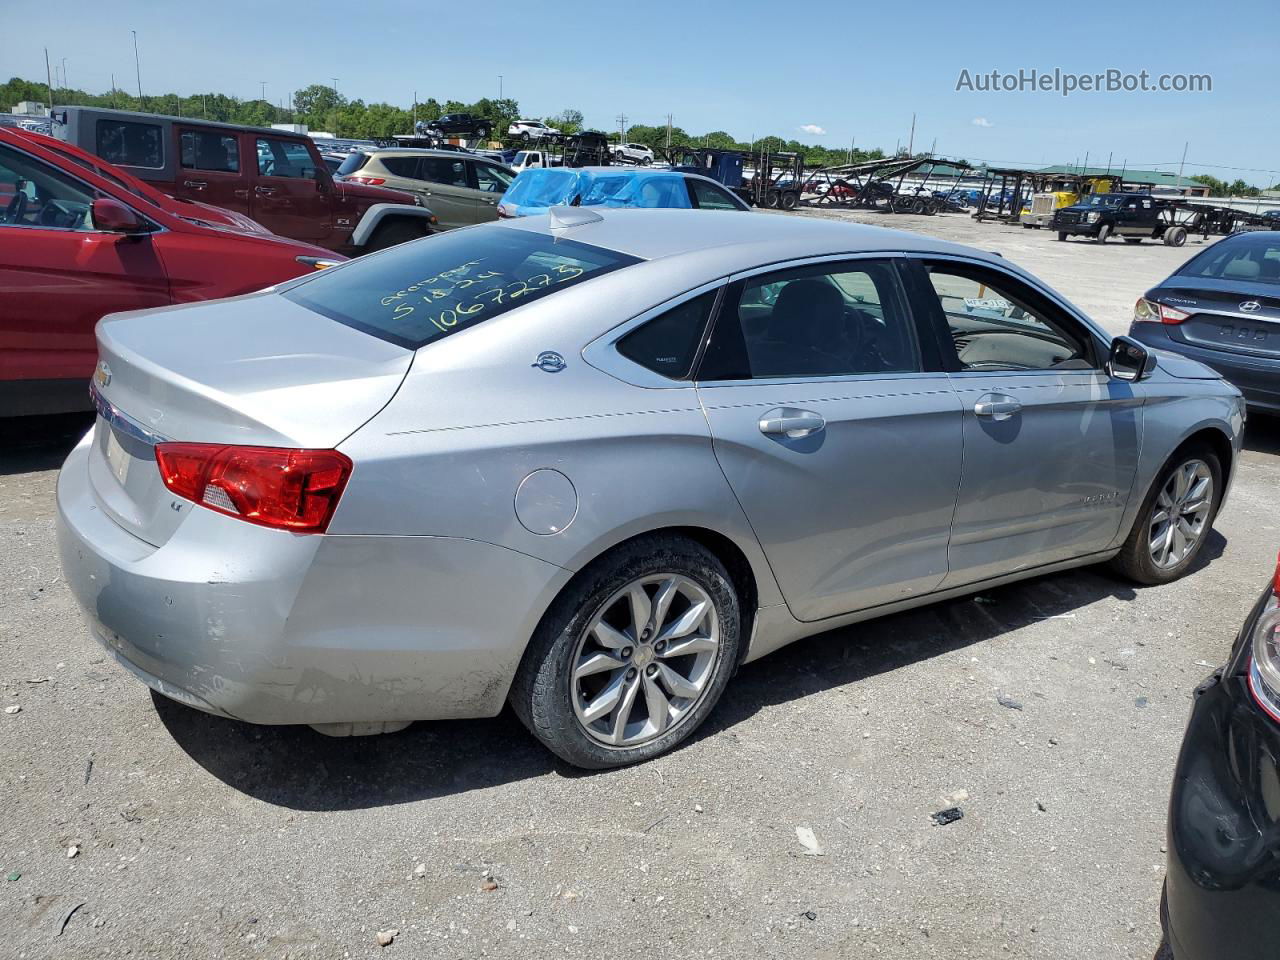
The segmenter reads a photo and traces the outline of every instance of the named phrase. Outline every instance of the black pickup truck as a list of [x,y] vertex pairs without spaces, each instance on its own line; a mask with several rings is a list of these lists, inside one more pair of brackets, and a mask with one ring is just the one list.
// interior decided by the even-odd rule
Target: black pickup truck
[[1099,193],[1085,196],[1076,204],[1058,209],[1049,228],[1056,231],[1058,240],[1064,241],[1070,236],[1087,236],[1098,242],[1105,242],[1114,235],[1130,243],[1138,243],[1145,239],[1162,239],[1166,245],[1180,247],[1186,243],[1187,229],[1175,219],[1176,206],[1170,201],[1144,193]]

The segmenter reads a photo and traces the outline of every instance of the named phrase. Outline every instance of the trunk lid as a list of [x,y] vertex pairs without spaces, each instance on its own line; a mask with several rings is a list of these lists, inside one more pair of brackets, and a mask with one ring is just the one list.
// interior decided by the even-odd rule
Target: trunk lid
[[98,414],[89,464],[90,481],[105,511],[133,534],[156,546],[168,539],[190,506],[164,488],[154,457],[154,443],[165,440],[322,449],[333,448],[375,415],[392,398],[411,366],[413,352],[329,320],[271,292],[224,300],[109,316],[98,324],[99,363],[92,382]]
[[1191,314],[1186,320],[1168,327],[1169,336],[1174,340],[1224,352],[1255,356],[1280,357],[1280,291],[1275,283],[1174,276],[1150,294],[1150,298]]

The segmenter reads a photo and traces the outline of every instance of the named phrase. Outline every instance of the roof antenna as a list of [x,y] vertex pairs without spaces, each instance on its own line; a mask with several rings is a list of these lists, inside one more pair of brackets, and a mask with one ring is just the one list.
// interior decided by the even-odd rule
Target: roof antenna
[[551,231],[555,231],[603,221],[603,217],[597,212],[579,207],[552,206],[548,210]]

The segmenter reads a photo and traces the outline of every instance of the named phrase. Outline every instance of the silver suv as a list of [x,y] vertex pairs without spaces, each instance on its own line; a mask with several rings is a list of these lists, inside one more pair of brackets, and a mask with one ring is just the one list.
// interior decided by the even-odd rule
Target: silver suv
[[510,168],[484,158],[456,151],[396,148],[352,152],[338,169],[336,176],[340,179],[401,190],[418,196],[438,219],[441,230],[497,220],[497,203],[516,175]]

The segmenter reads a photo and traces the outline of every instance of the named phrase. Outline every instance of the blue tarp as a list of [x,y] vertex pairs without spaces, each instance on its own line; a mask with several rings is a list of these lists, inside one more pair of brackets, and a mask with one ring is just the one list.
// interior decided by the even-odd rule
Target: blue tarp
[[506,212],[521,216],[543,213],[551,206],[571,204],[580,196],[580,206],[632,207],[637,208],[691,208],[687,187],[681,175],[667,171],[623,170],[588,170],[561,168],[533,168],[520,173],[501,199]]

